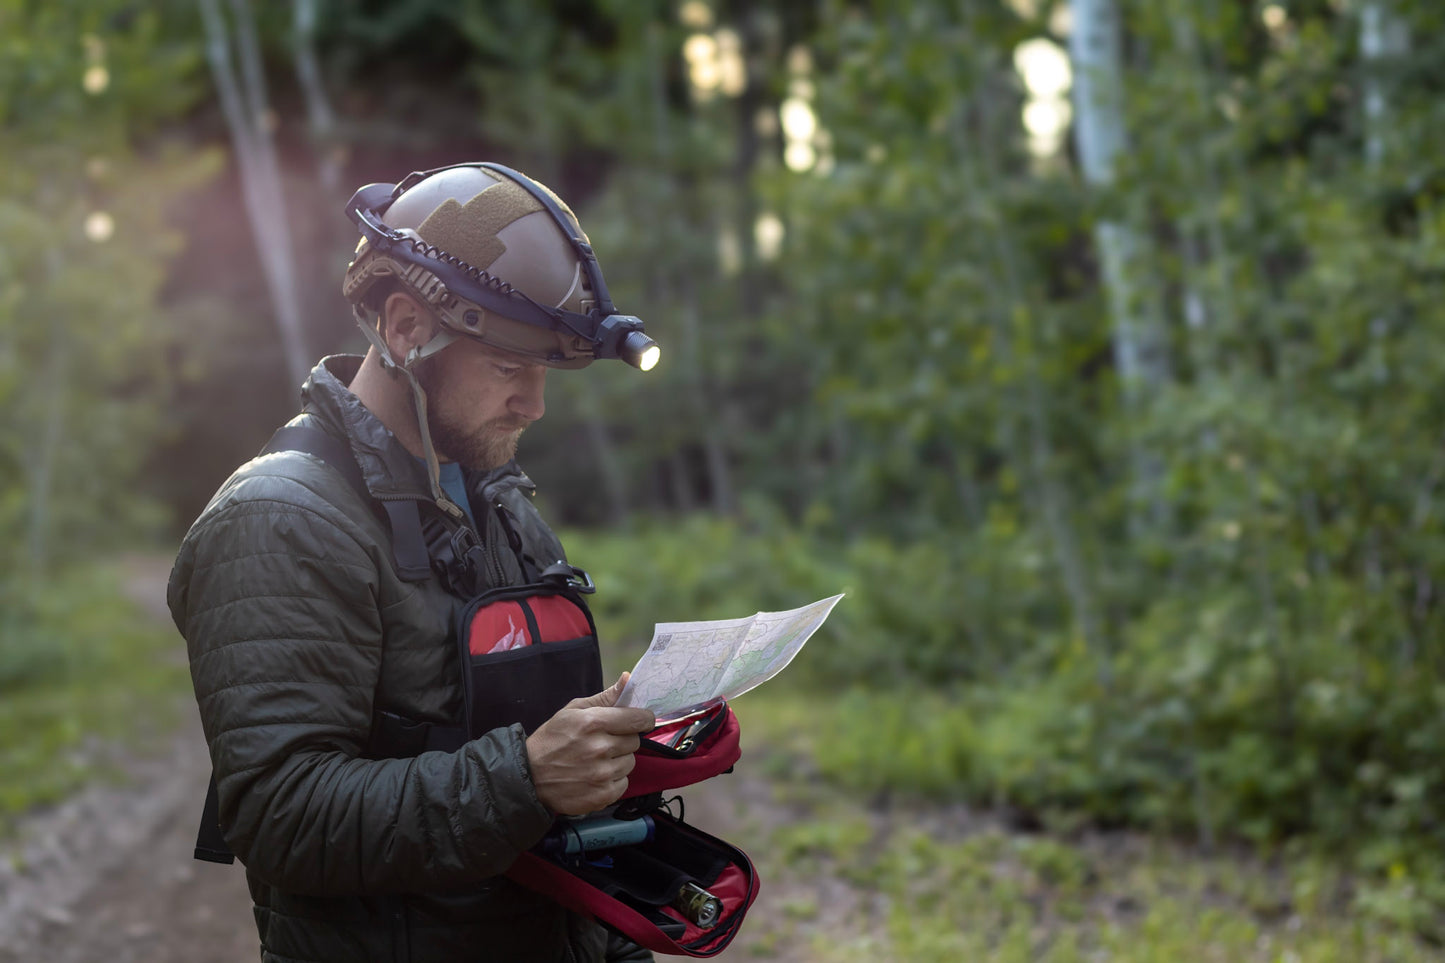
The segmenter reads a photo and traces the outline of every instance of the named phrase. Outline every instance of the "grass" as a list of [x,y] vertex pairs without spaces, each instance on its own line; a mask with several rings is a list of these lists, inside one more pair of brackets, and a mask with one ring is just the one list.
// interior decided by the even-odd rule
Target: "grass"
[[[1183,961],[1262,963],[1406,963],[1445,960],[1445,953],[1368,905],[1373,889],[1338,860],[1317,852],[1221,848],[1213,853],[1168,837],[1080,828],[1044,833],[1013,830],[999,814],[976,811],[959,802],[964,792],[946,792],[936,766],[961,779],[962,750],[975,748],[978,734],[944,705],[923,698],[910,709],[857,694],[841,700],[800,695],[778,684],[737,701],[745,739],[744,764],[767,773],[795,819],[758,830],[758,838],[732,840],[757,858],[765,892],[788,893],[778,912],[755,915],[740,941],[754,957],[868,963],[957,960],[985,963],[1160,963]],[[906,790],[878,791],[895,780]]]
[[171,727],[179,696],[188,689],[189,679],[177,634],[143,612],[121,592],[120,565],[87,567],[50,581],[20,598],[16,591],[0,620],[0,795],[0,833],[12,830],[18,816],[37,806],[57,802],[95,776],[108,773],[107,754],[117,746],[130,746]]

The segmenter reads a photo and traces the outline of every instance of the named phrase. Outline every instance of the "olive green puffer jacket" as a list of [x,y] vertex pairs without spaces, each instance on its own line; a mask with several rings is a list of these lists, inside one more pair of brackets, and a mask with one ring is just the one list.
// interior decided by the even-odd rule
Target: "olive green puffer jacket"
[[[257,457],[227,480],[187,534],[173,569],[167,599],[187,644],[194,686],[217,780],[220,822],[227,842],[246,868],[265,960],[346,963],[353,961],[542,961],[602,959],[605,931],[497,875],[544,834],[554,818],[535,796],[521,726],[495,730],[451,753],[431,752],[405,759],[366,758],[374,719],[382,709],[415,720],[453,726],[461,719],[462,678],[449,627],[457,601],[434,580],[402,581],[395,572],[387,525],[335,469],[309,454],[291,451]],[[426,493],[425,470],[346,388],[361,359],[337,356],[319,364],[304,388],[305,409],[299,420],[348,440],[373,496]]]

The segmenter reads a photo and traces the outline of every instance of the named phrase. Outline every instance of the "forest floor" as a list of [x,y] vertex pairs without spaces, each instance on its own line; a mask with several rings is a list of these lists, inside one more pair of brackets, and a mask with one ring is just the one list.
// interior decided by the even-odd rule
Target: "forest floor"
[[[1445,956],[1397,928],[1364,919],[1354,910],[1354,883],[1324,863],[1264,858],[1244,852],[1211,852],[1138,833],[1029,832],[1010,825],[1005,816],[964,806],[891,797],[855,798],[816,778],[804,756],[766,741],[768,706],[764,695],[744,707],[744,758],[737,771],[685,791],[687,820],[750,853],[762,878],[761,896],[722,961],[965,961],[1077,963],[1214,960],[1271,963],[1353,963],[1438,960]],[[242,869],[194,861],[190,852],[210,767],[193,703],[186,696],[176,729],[150,741],[150,749],[99,749],[113,778],[96,781],[61,804],[30,814],[0,847],[0,963],[35,959],[66,963],[229,963],[257,958],[257,943]],[[160,622],[164,620],[165,564],[138,560],[127,568],[127,591]]]

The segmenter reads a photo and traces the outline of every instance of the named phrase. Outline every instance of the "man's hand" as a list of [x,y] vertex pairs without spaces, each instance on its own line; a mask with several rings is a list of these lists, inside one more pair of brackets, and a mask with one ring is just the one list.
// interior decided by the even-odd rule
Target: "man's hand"
[[534,785],[539,800],[557,815],[582,815],[602,808],[618,800],[627,787],[627,776],[635,766],[634,754],[640,744],[639,734],[653,729],[656,717],[649,709],[615,707],[630,674],[625,672],[612,687],[596,695],[572,700],[531,734],[526,741]]

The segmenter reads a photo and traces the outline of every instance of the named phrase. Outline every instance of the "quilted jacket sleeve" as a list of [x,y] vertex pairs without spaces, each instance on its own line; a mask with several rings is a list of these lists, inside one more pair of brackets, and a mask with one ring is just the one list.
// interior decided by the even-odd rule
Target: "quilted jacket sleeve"
[[[335,495],[336,479],[322,464],[294,452],[281,457],[293,466],[303,458],[306,470],[268,473],[254,464],[225,487],[187,536],[172,575],[169,604],[187,643],[195,690],[217,777],[221,822],[227,841],[247,868],[263,880],[293,893],[324,895],[448,889],[500,873],[550,826],[552,816],[535,797],[521,727],[493,732],[453,753],[430,752],[411,759],[372,760],[359,757],[370,732],[374,695],[382,658],[382,611],[381,574],[390,575],[389,552],[376,536],[359,497]],[[344,512],[328,499],[351,503]]]

